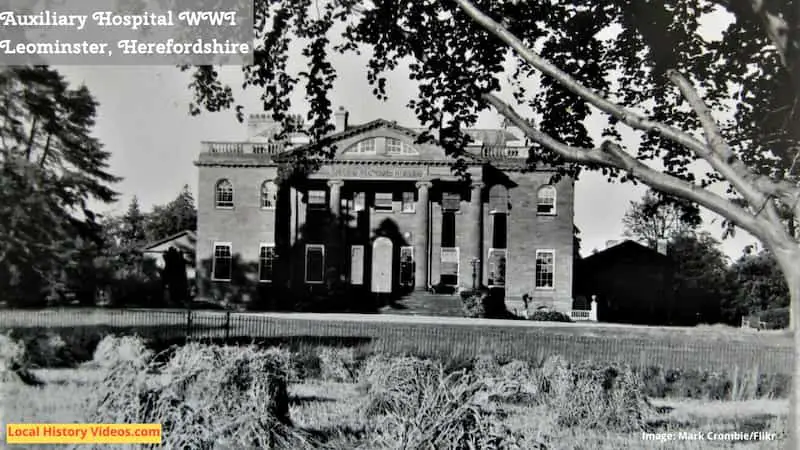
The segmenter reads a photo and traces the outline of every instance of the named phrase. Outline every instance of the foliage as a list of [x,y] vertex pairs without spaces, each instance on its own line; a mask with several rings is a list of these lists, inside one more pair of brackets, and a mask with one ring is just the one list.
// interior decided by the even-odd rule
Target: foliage
[[764,250],[756,254],[745,254],[733,264],[730,270],[731,276],[737,287],[735,294],[735,304],[745,313],[750,313],[754,314],[769,309],[785,307],[789,305],[789,296],[788,287],[775,258],[771,252]]
[[695,323],[698,314],[702,323],[715,323],[723,319],[730,323],[736,323],[739,317],[722,316],[723,306],[733,294],[735,286],[731,285],[728,273],[728,259],[719,246],[719,242],[706,232],[676,236],[669,245],[668,254],[674,269],[673,293],[676,304],[676,314],[680,317],[673,317],[675,323]]
[[785,329],[789,327],[789,308],[786,307],[770,309],[761,312],[759,316],[761,321],[766,323],[767,329]]
[[484,302],[489,293],[476,290],[464,290],[460,292],[463,305],[464,313],[466,317],[475,318],[482,318],[486,316]]
[[76,240],[97,241],[99,232],[97,218],[88,205],[90,201],[112,202],[117,194],[108,186],[120,180],[107,172],[109,154],[91,134],[95,119],[97,104],[85,86],[72,88],[56,70],[42,66],[5,67],[0,73],[0,138],[0,282],[0,291],[11,304],[32,306],[42,304],[47,296],[57,296],[64,287],[64,268],[80,250],[75,247]]
[[151,212],[147,214],[146,226],[148,241],[155,241],[166,238],[173,235],[186,230],[196,231],[197,227],[197,212],[194,199],[188,185],[185,185],[175,199],[164,205],[158,205],[154,206]]
[[567,315],[563,313],[558,311],[548,310],[537,310],[530,316],[530,320],[539,321],[566,322],[572,322],[571,318]]
[[673,197],[658,194],[652,190],[648,190],[640,201],[633,201],[623,217],[624,236],[638,241],[654,249],[660,240],[670,242],[695,230],[702,223],[697,206],[687,202],[678,200]]

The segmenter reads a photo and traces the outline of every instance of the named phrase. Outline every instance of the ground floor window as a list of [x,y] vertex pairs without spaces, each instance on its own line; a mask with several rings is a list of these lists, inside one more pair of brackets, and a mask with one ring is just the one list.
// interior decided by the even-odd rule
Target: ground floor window
[[535,287],[538,289],[550,289],[554,288],[555,252],[554,250],[537,250],[536,253],[535,278]]
[[216,281],[231,281],[232,265],[232,251],[230,243],[215,243],[212,264],[212,279]]
[[364,245],[353,245],[351,248],[350,280],[352,285],[363,285],[364,269]]
[[445,285],[454,286],[458,286],[459,262],[459,247],[450,247],[448,248],[441,248],[440,271],[440,282]]
[[412,287],[414,283],[414,248],[411,246],[404,246],[400,248],[400,265],[399,282],[402,287]]
[[274,244],[263,244],[260,246],[259,259],[259,282],[272,282],[276,256]]
[[489,264],[488,279],[488,283],[489,287],[504,287],[506,278],[507,249],[499,249],[493,248],[489,250],[488,257]]
[[325,246],[322,244],[307,244],[305,250],[305,282],[312,284],[319,284],[324,282],[325,264]]

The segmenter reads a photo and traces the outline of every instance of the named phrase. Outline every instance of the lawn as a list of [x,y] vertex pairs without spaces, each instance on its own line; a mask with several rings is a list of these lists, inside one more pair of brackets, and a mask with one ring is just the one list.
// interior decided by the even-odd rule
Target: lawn
[[[522,321],[502,321],[373,315],[248,313],[196,312],[192,314],[192,337],[225,338],[236,340],[259,339],[279,343],[321,345],[338,344],[363,347],[370,351],[394,354],[410,353],[429,356],[472,357],[483,352],[490,352],[501,358],[537,361],[556,353],[571,361],[592,360],[604,362],[617,361],[642,367],[655,366],[686,370],[756,370],[764,373],[791,374],[792,342],[788,332],[760,332],[723,327],[670,328],[578,323],[570,324]],[[11,329],[21,332],[47,331],[64,335],[72,333],[91,334],[93,327],[107,332],[132,333],[164,339],[185,337],[187,326],[186,311],[130,310],[97,310],[64,309],[36,311],[3,310],[0,314],[0,330]]]

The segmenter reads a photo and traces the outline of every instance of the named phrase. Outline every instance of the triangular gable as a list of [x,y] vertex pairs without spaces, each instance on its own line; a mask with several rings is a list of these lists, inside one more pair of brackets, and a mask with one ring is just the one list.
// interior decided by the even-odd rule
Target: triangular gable
[[[330,143],[336,146],[336,154],[332,160],[337,161],[427,161],[453,162],[454,158],[447,156],[443,148],[433,143],[420,144],[415,142],[422,132],[400,126],[393,122],[382,119],[378,119],[367,123],[351,127],[344,131],[336,133],[328,137]],[[392,153],[388,147],[394,148],[394,143],[390,144],[386,140],[395,140],[400,142],[401,149],[407,149],[398,153]],[[307,149],[307,146],[300,146],[289,151],[280,156],[290,157]],[[471,159],[471,155],[465,153],[464,157]]]

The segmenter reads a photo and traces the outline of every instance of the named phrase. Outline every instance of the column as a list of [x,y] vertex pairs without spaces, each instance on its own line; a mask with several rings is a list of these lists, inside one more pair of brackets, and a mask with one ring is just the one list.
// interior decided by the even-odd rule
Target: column
[[[470,248],[471,251],[469,257],[470,263],[477,261],[474,270],[471,264],[469,272],[471,275],[475,269],[477,275],[477,286],[481,286],[483,278],[482,274],[483,260],[483,225],[482,192],[484,185],[482,182],[473,182],[471,186],[471,193],[469,213],[469,226],[470,228],[469,235],[471,239]],[[469,280],[470,286],[472,282],[471,276]]]
[[422,181],[416,183],[418,198],[416,208],[417,224],[416,222],[414,259],[415,261],[415,290],[427,290],[429,282],[428,277],[428,264],[430,255],[428,255],[429,245],[429,190],[432,184],[430,181]]
[[329,208],[331,213],[336,216],[337,219],[341,216],[341,186],[343,185],[343,181],[338,179],[328,180],[329,194]]

